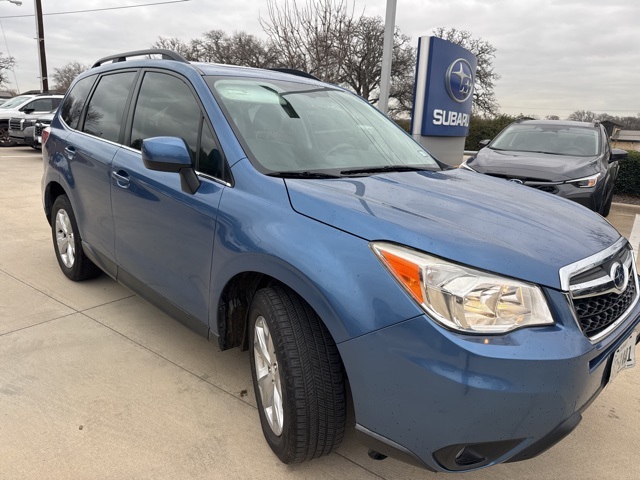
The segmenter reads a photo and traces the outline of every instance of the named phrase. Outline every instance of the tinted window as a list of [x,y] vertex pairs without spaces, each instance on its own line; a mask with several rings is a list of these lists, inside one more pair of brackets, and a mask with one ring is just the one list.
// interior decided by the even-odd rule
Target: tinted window
[[28,103],[22,109],[23,111],[28,109],[37,112],[47,112],[51,111],[55,108],[53,105],[51,98],[41,98]]
[[143,139],[160,136],[169,136],[182,138],[187,144],[193,159],[196,159],[197,141],[201,117],[200,108],[193,94],[185,82],[173,76],[149,71],[145,75],[137,101],[133,121],[130,147],[140,150]]
[[131,87],[137,72],[125,72],[105,76],[101,78],[91,99],[88,106],[83,131],[98,137],[115,142],[119,142],[119,137],[125,106]]
[[61,108],[61,117],[68,126],[72,128],[77,128],[80,117],[87,97],[95,79],[95,75],[90,77],[87,77],[79,81],[68,94]]

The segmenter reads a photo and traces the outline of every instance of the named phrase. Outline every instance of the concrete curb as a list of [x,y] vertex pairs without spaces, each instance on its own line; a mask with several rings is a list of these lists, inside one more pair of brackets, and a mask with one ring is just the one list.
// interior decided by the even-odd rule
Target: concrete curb
[[640,205],[629,204],[623,203],[619,203],[613,202],[612,205],[612,210],[614,209],[619,212],[630,213],[640,214]]

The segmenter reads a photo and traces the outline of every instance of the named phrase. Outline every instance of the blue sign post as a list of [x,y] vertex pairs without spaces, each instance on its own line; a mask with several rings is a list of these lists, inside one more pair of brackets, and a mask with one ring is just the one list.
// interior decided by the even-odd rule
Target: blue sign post
[[421,37],[419,41],[411,132],[413,136],[439,159],[451,164],[460,164],[464,149],[464,140],[468,133],[472,107],[473,91],[477,61],[475,55],[460,46],[436,37]]

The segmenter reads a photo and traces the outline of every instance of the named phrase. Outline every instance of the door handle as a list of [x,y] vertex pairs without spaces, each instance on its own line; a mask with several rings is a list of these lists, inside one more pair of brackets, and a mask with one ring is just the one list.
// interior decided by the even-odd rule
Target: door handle
[[122,188],[129,188],[130,184],[130,180],[129,176],[125,171],[121,170],[117,171],[119,172],[113,171],[112,171],[111,175],[113,179],[115,179],[118,186]]
[[75,155],[76,151],[75,147],[71,146],[67,146],[64,150],[66,158],[69,160],[71,160]]

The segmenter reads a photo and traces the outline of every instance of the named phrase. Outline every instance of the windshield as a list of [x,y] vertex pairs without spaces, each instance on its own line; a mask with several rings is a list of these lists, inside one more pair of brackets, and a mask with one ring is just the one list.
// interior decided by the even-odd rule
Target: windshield
[[1,109],[11,108],[19,105],[25,101],[33,97],[29,96],[18,96],[11,99],[10,99],[1,105],[0,106]]
[[599,132],[597,128],[589,127],[579,127],[563,125],[547,125],[515,124],[508,127],[491,142],[490,148],[498,150],[504,150],[578,156],[597,156],[600,150]]
[[339,175],[374,173],[367,170],[401,170],[406,168],[440,170],[439,165],[426,151],[402,130],[367,103],[354,95],[334,88],[274,80],[217,78],[209,77],[208,83],[224,106],[237,131],[264,173],[320,173]]

